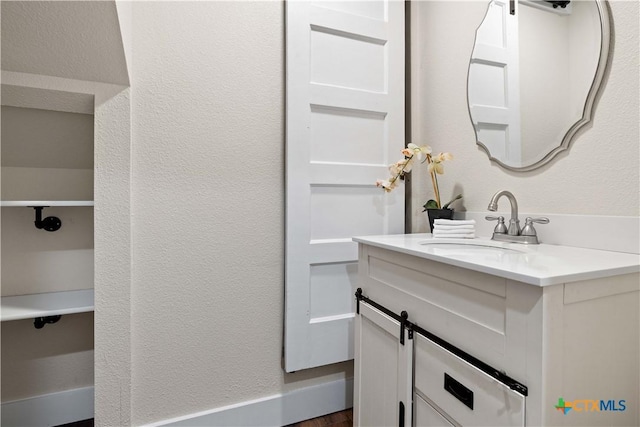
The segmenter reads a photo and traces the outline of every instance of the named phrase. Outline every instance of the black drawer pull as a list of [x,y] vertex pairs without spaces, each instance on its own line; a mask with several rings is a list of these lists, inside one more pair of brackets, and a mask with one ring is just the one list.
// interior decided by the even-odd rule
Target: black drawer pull
[[444,389],[446,390],[456,398],[472,410],[473,410],[473,392],[445,372],[444,377]]

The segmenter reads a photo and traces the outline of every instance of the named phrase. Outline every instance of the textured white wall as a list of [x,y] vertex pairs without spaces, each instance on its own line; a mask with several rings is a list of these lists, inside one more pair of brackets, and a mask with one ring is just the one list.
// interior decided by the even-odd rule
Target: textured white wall
[[[478,1],[462,2],[429,1],[412,3],[412,29],[413,141],[431,144],[435,151],[451,151],[456,159],[447,164],[440,182],[443,199],[463,191],[464,195],[463,208],[469,211],[485,211],[490,198],[497,190],[506,189],[515,193],[522,213],[638,216],[640,212],[639,89],[638,47],[639,39],[638,2],[610,1],[615,33],[612,65],[600,100],[597,105],[593,125],[581,132],[568,151],[554,159],[552,163],[534,171],[523,173],[508,172],[490,163],[484,152],[475,145],[475,139],[467,108],[466,85],[468,62],[472,50],[475,30],[483,18],[487,3]],[[413,205],[414,231],[428,231],[428,223],[420,206],[432,196],[427,174],[416,174],[414,178]]]
[[131,235],[131,98],[130,88],[116,94],[102,94],[96,96],[95,119],[95,204],[94,208],[95,226],[95,359],[95,425],[110,426],[125,426],[131,424],[131,291],[132,248]]
[[132,133],[133,266],[132,299],[132,423],[141,424],[262,397],[310,384],[351,376],[351,363],[286,375],[281,368],[283,314],[284,166],[284,4],[279,2],[141,2],[133,4]]
[[119,84],[128,84],[129,80],[118,19],[118,12],[115,1],[81,2],[48,1],[42,2],[17,1],[1,3],[2,43],[1,57],[3,70],[89,81]]

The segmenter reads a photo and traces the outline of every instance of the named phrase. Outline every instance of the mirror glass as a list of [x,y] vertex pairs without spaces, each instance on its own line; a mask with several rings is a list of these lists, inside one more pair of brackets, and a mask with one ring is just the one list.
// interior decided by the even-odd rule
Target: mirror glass
[[599,0],[548,1],[538,0],[492,0],[483,21],[478,28],[468,74],[468,102],[477,142],[487,153],[491,160],[508,169],[523,171],[537,168],[568,148],[577,131],[591,120],[594,101],[604,76],[609,48],[609,18],[606,4]]

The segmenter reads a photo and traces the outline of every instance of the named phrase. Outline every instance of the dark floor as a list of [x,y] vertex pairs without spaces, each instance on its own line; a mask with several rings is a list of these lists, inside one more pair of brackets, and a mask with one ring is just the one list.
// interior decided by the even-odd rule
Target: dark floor
[[[313,419],[304,421],[286,426],[289,427],[353,427],[352,413],[352,409],[351,409],[340,412],[338,412]],[[56,427],[94,427],[94,420],[92,419],[61,425]]]
[[94,419],[86,419],[88,420],[79,421],[62,425],[56,427],[94,427]]
[[300,422],[286,427],[353,427],[352,409],[343,411],[338,412],[313,419]]

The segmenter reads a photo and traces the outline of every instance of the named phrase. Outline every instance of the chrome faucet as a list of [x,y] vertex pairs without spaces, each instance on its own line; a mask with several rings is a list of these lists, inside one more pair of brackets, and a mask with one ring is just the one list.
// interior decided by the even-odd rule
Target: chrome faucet
[[514,195],[510,191],[503,190],[494,194],[489,203],[488,208],[489,211],[494,212],[497,210],[498,206],[497,201],[503,196],[507,197],[510,203],[511,209],[511,216],[508,227],[507,234],[512,236],[516,236],[520,235],[520,229],[518,215],[518,209],[517,202]]
[[517,201],[512,193],[503,189],[493,195],[488,206],[488,210],[494,212],[498,209],[497,201],[503,196],[507,197],[510,203],[511,209],[511,216],[508,228],[504,225],[504,217],[488,216],[484,217],[488,220],[497,220],[498,223],[494,230],[492,238],[494,240],[530,244],[537,244],[539,243],[533,223],[538,223],[545,224],[549,223],[549,219],[544,217],[538,218],[527,217],[525,223],[525,227],[521,230],[519,225]]

